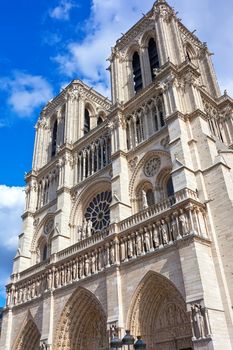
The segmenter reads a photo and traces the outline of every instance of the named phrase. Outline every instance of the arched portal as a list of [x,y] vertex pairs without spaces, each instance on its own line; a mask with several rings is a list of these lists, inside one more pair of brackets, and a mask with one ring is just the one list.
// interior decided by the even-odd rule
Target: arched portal
[[54,348],[57,350],[104,350],[108,349],[107,326],[107,319],[99,300],[90,292],[83,288],[79,288],[71,297],[68,301],[63,311],[59,322],[57,328]]
[[33,321],[32,319],[29,319],[27,323],[24,325],[22,330],[18,338],[14,347],[12,348],[15,350],[39,350],[40,346],[40,333],[36,325]]
[[190,319],[186,311],[185,303],[180,293],[170,281],[164,277],[155,273],[151,272],[147,274],[139,285],[136,291],[129,310],[127,324],[127,328],[130,329],[132,334],[137,335],[141,335],[147,344],[147,350],[175,350],[192,349],[192,335]]

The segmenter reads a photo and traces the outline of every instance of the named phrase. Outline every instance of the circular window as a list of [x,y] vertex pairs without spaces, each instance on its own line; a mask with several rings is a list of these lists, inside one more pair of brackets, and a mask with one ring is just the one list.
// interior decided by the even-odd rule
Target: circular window
[[94,232],[98,232],[108,227],[110,222],[110,210],[109,206],[111,202],[112,198],[111,192],[110,191],[106,191],[98,194],[94,197],[87,208],[85,213],[85,217],[87,221],[91,220],[92,224],[92,228]]
[[144,167],[144,172],[147,177],[150,177],[154,176],[159,169],[161,164],[161,161],[159,157],[155,157],[146,162],[146,163]]

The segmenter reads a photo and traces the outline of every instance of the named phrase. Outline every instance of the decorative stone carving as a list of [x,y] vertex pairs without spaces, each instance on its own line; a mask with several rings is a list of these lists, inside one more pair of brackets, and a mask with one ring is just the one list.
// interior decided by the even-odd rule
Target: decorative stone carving
[[153,177],[158,171],[160,167],[161,163],[161,161],[159,157],[155,157],[147,161],[144,167],[144,174],[148,177]]
[[206,308],[201,306],[200,304],[196,303],[191,306],[191,317],[193,336],[193,340],[197,339],[209,338],[211,337],[211,333],[208,315],[207,309]]
[[48,220],[44,226],[44,233],[47,235],[51,232],[54,226],[54,219],[52,218]]
[[148,208],[147,198],[145,190],[142,190],[142,208],[144,209]]

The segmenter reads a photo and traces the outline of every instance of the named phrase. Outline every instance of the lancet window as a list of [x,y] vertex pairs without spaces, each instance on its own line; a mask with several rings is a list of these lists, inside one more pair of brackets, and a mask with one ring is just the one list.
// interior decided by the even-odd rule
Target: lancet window
[[55,120],[53,127],[52,136],[51,151],[51,155],[53,158],[56,154],[57,148],[57,120]]
[[157,68],[159,68],[159,60],[157,48],[155,40],[152,37],[149,41],[148,46],[148,52],[150,64],[152,80],[155,78],[154,70]]
[[138,109],[138,110],[127,116],[126,132],[127,138],[127,145],[128,149],[134,148],[139,144],[150,137],[153,134],[165,126],[164,111],[164,107],[162,97],[157,97],[159,98],[154,98],[150,100],[142,107]]
[[138,52],[135,52],[133,56],[132,67],[133,65],[133,73],[134,85],[134,89],[135,93],[137,93],[141,90],[143,86],[142,77],[142,73],[141,69],[140,58]]
[[38,185],[37,210],[50,202],[55,199],[56,199],[57,195],[56,193],[58,186],[58,173],[57,168],[55,171],[51,172],[48,176],[44,177],[41,181],[40,180]]
[[90,130],[90,113],[88,109],[86,107],[84,114],[84,134],[88,133]]
[[109,164],[111,159],[111,144],[110,135],[105,135],[95,141],[78,153],[77,158],[77,177],[75,181],[79,183],[103,168]]

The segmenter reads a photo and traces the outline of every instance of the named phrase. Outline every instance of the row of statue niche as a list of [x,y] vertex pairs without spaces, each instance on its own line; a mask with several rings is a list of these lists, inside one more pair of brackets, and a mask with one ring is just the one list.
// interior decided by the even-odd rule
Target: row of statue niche
[[[162,219],[159,223],[153,224],[138,231],[134,234],[132,234],[126,238],[121,239],[120,243],[120,247],[121,259],[123,261],[127,258],[131,258],[136,255],[140,255],[147,252],[160,247],[181,238],[189,232],[189,227],[188,220],[185,213],[184,214],[182,210],[179,216],[177,221],[175,217],[172,218],[169,226],[166,220]],[[179,224],[179,230],[177,229]]]
[[93,225],[91,220],[90,219],[88,220],[85,218],[84,217],[82,225],[79,225],[77,228],[77,241],[80,241],[86,238],[91,237],[94,231],[93,229]]
[[45,291],[65,285],[69,284],[76,280],[81,279],[87,276],[94,274],[115,263],[115,244],[113,243],[107,246],[100,248],[88,255],[83,256],[57,268],[54,270],[50,269],[39,277],[15,289],[14,284],[11,289],[7,291],[7,300],[6,302],[8,307],[11,303],[14,305],[28,301],[36,297],[38,297]]

